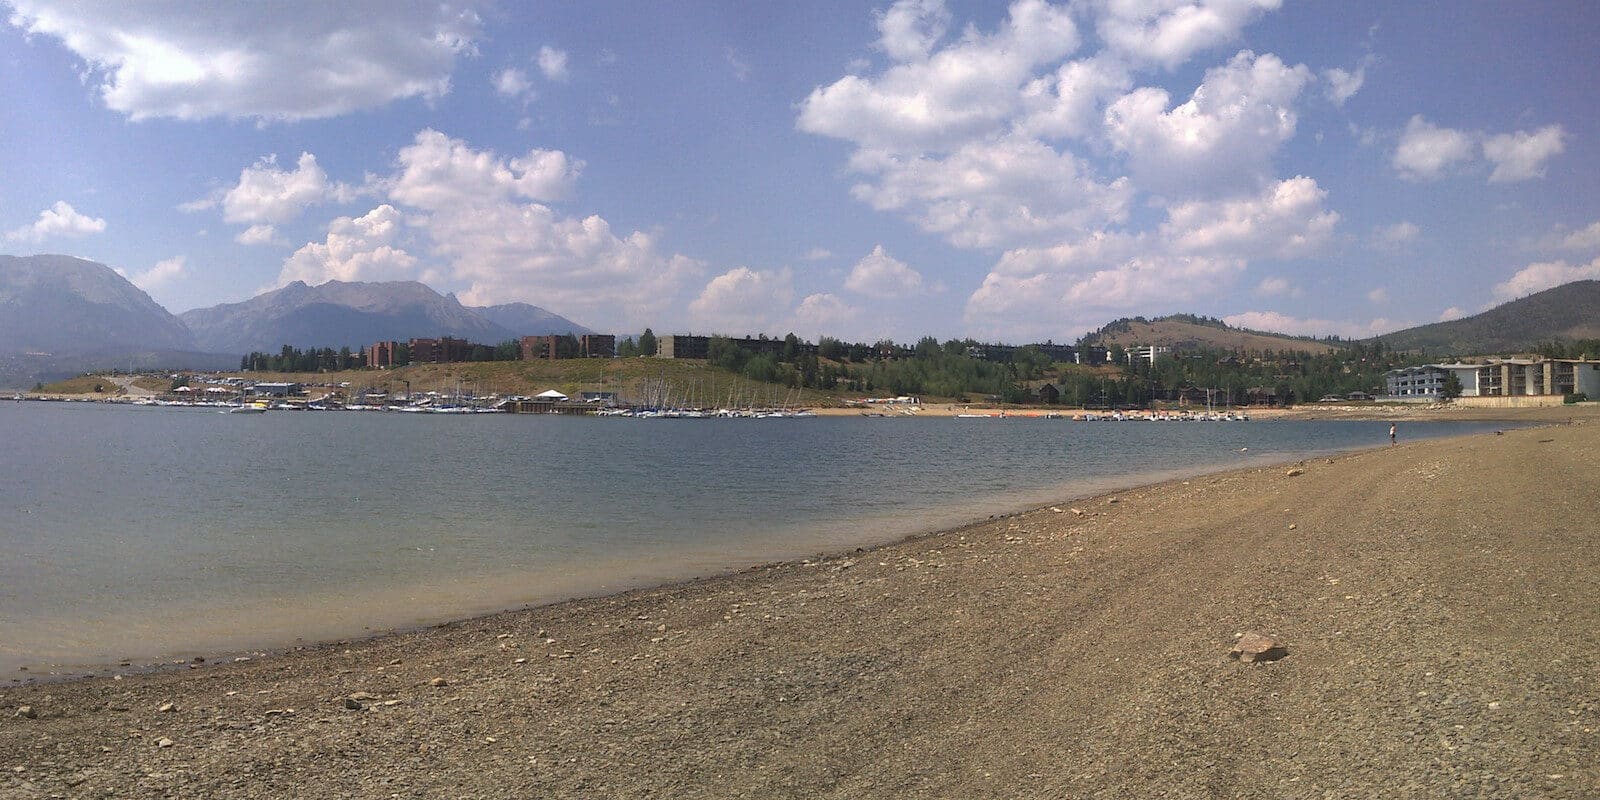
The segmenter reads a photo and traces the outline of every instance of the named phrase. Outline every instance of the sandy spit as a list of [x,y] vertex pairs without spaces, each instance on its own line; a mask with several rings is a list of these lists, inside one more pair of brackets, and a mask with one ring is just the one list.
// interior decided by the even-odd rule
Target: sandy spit
[[[1336,458],[1194,478],[1052,507],[863,552],[757,568],[736,575],[487,617],[412,633],[185,670],[0,689],[0,797],[1292,797],[1600,797],[1600,568],[1600,421],[1390,447]],[[1249,630],[1280,638],[1290,655],[1267,665],[1229,660],[1236,636]]]

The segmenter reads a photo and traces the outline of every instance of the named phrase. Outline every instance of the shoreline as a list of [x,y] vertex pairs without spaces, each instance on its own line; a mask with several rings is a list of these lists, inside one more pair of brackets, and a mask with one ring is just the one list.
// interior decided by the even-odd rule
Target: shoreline
[[[465,796],[548,795],[882,796],[885,786],[927,796],[1125,793],[1209,797],[1229,786],[1298,797],[1334,790],[1416,797],[1443,792],[1581,797],[1600,788],[1594,678],[1600,657],[1593,597],[1600,556],[1584,510],[1600,507],[1600,488],[1583,468],[1600,439],[1600,423],[1413,442],[1155,483],[847,552],[292,651],[243,662],[0,688],[0,744],[22,769],[0,777],[0,787],[84,793],[98,786],[141,797],[173,793],[245,797],[308,794]],[[1248,629],[1286,637],[1289,658],[1253,667],[1226,660],[1231,635]],[[1486,499],[1481,469],[1502,467],[1493,495]]]

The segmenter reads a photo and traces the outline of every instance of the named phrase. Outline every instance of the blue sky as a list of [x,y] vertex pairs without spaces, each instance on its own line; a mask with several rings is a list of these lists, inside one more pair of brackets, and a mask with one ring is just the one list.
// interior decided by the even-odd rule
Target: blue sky
[[1569,280],[1600,277],[1600,83],[1600,6],[1588,2],[1410,4],[1257,0],[1112,0],[1076,2],[720,3],[145,3],[0,1],[0,253],[68,252],[113,265],[173,311],[239,300],[290,281],[420,279],[471,304],[530,301],[599,329],[911,339],[925,334],[1010,341],[1071,340],[1117,316],[1191,312],[1288,333],[1363,336],[1470,313]]

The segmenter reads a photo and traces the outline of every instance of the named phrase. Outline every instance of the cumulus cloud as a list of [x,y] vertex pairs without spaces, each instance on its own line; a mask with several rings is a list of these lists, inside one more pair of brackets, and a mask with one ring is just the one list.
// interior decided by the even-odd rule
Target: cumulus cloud
[[525,70],[508,67],[495,73],[492,77],[492,83],[497,93],[508,98],[525,101],[532,100],[535,95],[532,82]]
[[1388,290],[1382,286],[1371,290],[1366,294],[1369,301],[1374,304],[1385,304],[1389,302],[1389,297]]
[[247,245],[281,245],[286,243],[279,237],[275,226],[268,224],[255,224],[235,236],[235,241],[240,244]]
[[1437,321],[1442,322],[1451,321],[1462,318],[1467,315],[1464,311],[1458,307],[1452,306],[1442,311]]
[[583,161],[570,158],[562,151],[533,149],[520,156],[505,160],[492,151],[472,149],[467,143],[427,128],[415,136],[412,144],[402,149],[399,155],[402,171],[389,187],[390,199],[412,206],[435,211],[503,202],[509,199],[520,198],[547,202],[562,199],[569,193],[584,165]]
[[547,45],[541,47],[537,56],[536,62],[541,72],[547,80],[563,82],[569,78],[568,65],[568,53],[564,51]]
[[1514,182],[1544,177],[1546,171],[1545,165],[1548,160],[1564,152],[1566,134],[1561,125],[1551,125],[1533,132],[1520,131],[1488,137],[1483,144],[1484,157],[1496,166],[1488,179],[1490,183]]
[[1321,73],[1325,86],[1325,95],[1335,105],[1341,107],[1363,87],[1366,69],[1376,60],[1369,54],[1352,70],[1345,70],[1341,68],[1330,68]]
[[1585,264],[1570,264],[1563,260],[1530,264],[1517,272],[1509,279],[1493,287],[1492,294],[1497,302],[1509,301],[1574,281],[1600,279],[1600,257]]
[[12,0],[11,23],[32,34],[54,37],[84,61],[106,106],[136,120],[159,117],[193,120],[216,117],[291,120],[331,117],[405,98],[435,99],[449,93],[452,68],[458,56],[473,53],[481,22],[473,3],[397,0],[390,2],[325,3],[303,2],[222,4],[193,0],[154,4],[99,0],[65,4],[34,0]]
[[1292,105],[1312,75],[1304,65],[1288,66],[1275,55],[1241,51],[1222,67],[1213,68],[1187,101],[1169,109],[1169,95],[1165,90],[1149,87],[1137,89],[1114,102],[1106,111],[1106,127],[1113,145],[1128,156],[1129,165],[1141,185],[1163,193],[1225,192],[1251,188],[1270,174],[1271,161],[1282,144],[1294,136],[1297,118]]
[[854,331],[863,313],[861,308],[851,305],[832,293],[815,293],[805,297],[793,314],[793,329],[806,332],[807,336],[842,336]]
[[887,9],[878,13],[877,24],[880,34],[877,46],[893,59],[904,62],[915,61],[926,57],[937,42],[943,38],[951,22],[951,16],[942,0],[898,0]]
[[1560,239],[1560,246],[1566,249],[1575,250],[1587,250],[1600,249],[1600,220],[1582,229],[1570,232]]
[[878,78],[849,75],[828,86],[816,88],[802,104],[797,127],[806,132],[848,140],[867,147],[946,146],[988,129],[1010,115],[1019,105],[1018,87],[1032,78],[1035,68],[1057,61],[1077,48],[1080,38],[1069,12],[1037,0],[1020,0],[1012,5],[1003,29],[988,35],[971,31],[959,41],[924,57],[894,65]]
[[1383,318],[1376,318],[1365,322],[1296,317],[1273,311],[1251,311],[1223,317],[1223,321],[1233,327],[1302,336],[1321,336],[1335,335],[1347,338],[1365,338],[1408,327],[1407,323],[1399,323]]
[[308,207],[329,199],[337,192],[311,153],[302,152],[293,171],[278,168],[276,154],[266,156],[241,172],[238,183],[224,194],[221,201],[225,221],[232,223],[285,223],[297,217]]
[[117,271],[139,288],[148,293],[168,284],[185,274],[186,256],[179,256],[159,261],[149,269],[142,272],[129,274],[119,268]]
[[331,280],[358,281],[406,280],[418,278],[418,260],[398,245],[403,233],[402,213],[391,205],[382,204],[360,217],[339,217],[330,224],[324,241],[309,243],[300,248],[285,261],[279,276],[280,285],[298,280],[315,285]]
[[80,213],[66,201],[56,201],[51,207],[42,211],[33,223],[9,231],[6,235],[6,240],[37,243],[47,239],[61,237],[80,237],[102,233],[106,228],[106,221]]
[[1011,136],[966,144],[946,156],[897,155],[881,151],[861,150],[852,159],[852,167],[858,172],[878,177],[878,183],[858,183],[851,193],[878,210],[906,212],[925,231],[940,234],[960,247],[985,247],[1052,240],[1125,218],[1131,189],[1125,179],[1101,184],[1078,158],[1026,137]]
[[788,316],[793,299],[792,271],[787,268],[772,270],[754,270],[747,267],[737,267],[711,279],[689,307],[692,320],[701,329],[740,335],[746,333],[775,332],[772,327]]
[[504,156],[427,128],[398,153],[393,174],[372,180],[385,191],[389,202],[358,218],[341,217],[331,224],[325,241],[306,244],[286,261],[278,281],[373,280],[412,278],[460,287],[462,302],[482,305],[520,301],[555,307],[594,326],[662,324],[661,315],[681,307],[681,292],[704,268],[693,259],[661,253],[650,233],[616,231],[599,215],[569,216],[549,204],[568,196],[584,164],[560,151],[534,149],[520,155]]
[[874,247],[873,251],[856,263],[845,282],[845,288],[862,295],[883,299],[903,297],[920,294],[924,291],[924,282],[921,274],[903,262],[890,256],[881,244]]
[[1392,158],[1392,163],[1402,178],[1415,181],[1436,180],[1446,175],[1455,165],[1471,161],[1474,156],[1474,138],[1470,133],[1436,126],[1419,115],[1415,115],[1408,122]]
[[1200,51],[1223,44],[1236,38],[1243,28],[1265,11],[1278,9],[1282,0],[1197,0],[1193,2],[1178,0],[1156,0],[1152,2],[1125,2],[1121,0],[1100,0],[1095,3],[1101,13],[1097,26],[1100,36],[1113,51],[1130,58],[1155,63],[1172,70]]
[[1169,208],[1169,219],[1162,227],[1162,233],[1177,253],[1227,254],[1242,258],[1267,257],[1290,258],[1311,254],[1323,246],[1340,218],[1338,213],[1323,208],[1327,193],[1312,178],[1300,176],[1277,183],[1258,196],[1220,201],[1194,201]]
[[808,261],[819,261],[829,259],[833,257],[833,253],[825,248],[817,247],[812,249],[802,256],[802,259]]

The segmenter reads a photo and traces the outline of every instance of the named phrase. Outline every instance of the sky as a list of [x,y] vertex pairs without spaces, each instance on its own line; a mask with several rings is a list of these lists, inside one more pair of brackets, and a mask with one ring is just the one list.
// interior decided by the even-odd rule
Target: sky
[[923,337],[1070,342],[1114,318],[1188,312],[1289,334],[1362,337],[1469,314],[1567,281],[1600,277],[1600,4],[1589,2],[1282,2],[1278,0],[1172,0],[809,2],[280,2],[0,0],[0,254],[65,253],[110,264],[173,312],[241,300],[293,281],[420,280],[471,305],[531,302],[598,330],[910,340]]

